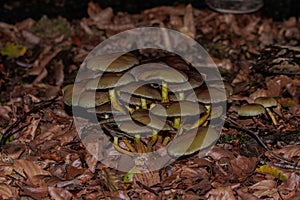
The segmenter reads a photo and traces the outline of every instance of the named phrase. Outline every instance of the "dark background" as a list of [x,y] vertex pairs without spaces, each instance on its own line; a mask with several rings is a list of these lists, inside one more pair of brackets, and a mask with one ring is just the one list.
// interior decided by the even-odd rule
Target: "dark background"
[[[87,5],[90,0],[20,0],[0,0],[0,21],[2,21],[13,24],[26,18],[30,17],[36,20],[42,17],[42,15],[46,15],[51,18],[51,17],[62,16],[68,19],[78,19],[87,16]],[[113,7],[115,12],[122,11],[130,13],[139,13],[145,9],[163,5],[175,5],[192,3],[193,6],[200,9],[206,7],[204,0],[177,0],[173,1],[167,0],[153,0],[141,1],[119,0],[95,0],[93,1],[99,3],[102,8],[109,7],[107,6]],[[288,18],[291,16],[295,16],[299,17],[300,9],[300,0],[264,0],[265,6],[259,11],[262,16],[271,17],[277,21],[283,20]]]

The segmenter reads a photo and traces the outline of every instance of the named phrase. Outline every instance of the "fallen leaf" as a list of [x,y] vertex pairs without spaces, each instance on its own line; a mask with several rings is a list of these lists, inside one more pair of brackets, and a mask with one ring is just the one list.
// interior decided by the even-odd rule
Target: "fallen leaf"
[[4,184],[0,184],[0,195],[1,199],[8,199],[13,197],[18,198],[18,188],[14,187]]
[[10,57],[17,58],[24,55],[26,53],[27,49],[26,47],[10,42],[6,43],[5,47],[1,50],[1,54],[4,56],[8,56]]
[[40,165],[36,164],[31,161],[22,159],[17,159],[19,160],[15,160],[14,163],[13,167],[17,172],[23,176],[28,178],[29,180],[33,178],[34,176],[39,175],[51,175],[50,172],[47,171],[43,169],[42,168]]
[[287,178],[283,173],[283,172],[269,165],[264,165],[256,169],[256,171],[261,173],[268,174],[269,174],[281,180],[286,180]]
[[52,198],[52,199],[59,200],[68,200],[72,199],[73,195],[68,190],[61,188],[52,187],[48,187],[48,189],[49,193]]
[[284,157],[290,159],[297,157],[299,158],[300,156],[300,145],[295,145],[291,146],[286,146],[280,149],[276,150],[273,151],[278,154],[283,154]]
[[272,180],[263,180],[249,187],[250,189],[257,190],[270,190],[276,187],[276,183],[277,185],[276,181]]
[[235,198],[232,190],[230,186],[226,186],[228,187],[220,187],[210,190],[205,196],[207,199],[212,200],[233,200],[237,199]]
[[256,164],[258,159],[254,157],[249,158],[242,156],[238,155],[238,157],[230,161],[230,162],[232,169],[233,174],[236,176],[239,181],[243,181],[244,180],[255,170]]

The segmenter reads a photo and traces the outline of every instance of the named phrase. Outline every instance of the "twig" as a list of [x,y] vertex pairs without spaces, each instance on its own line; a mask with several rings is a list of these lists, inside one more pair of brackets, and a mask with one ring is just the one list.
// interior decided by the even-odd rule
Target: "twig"
[[158,192],[151,188],[145,185],[139,181],[136,181],[137,184],[142,188],[148,191],[149,192],[150,192],[156,195],[157,196],[159,196]]
[[8,138],[10,137],[19,131],[23,129],[26,125],[19,128],[15,131],[11,131],[15,128],[22,122],[26,121],[25,120],[30,114],[35,113],[48,106],[55,102],[57,100],[58,96],[55,97],[49,100],[42,102],[37,105],[34,106],[31,110],[24,114],[6,130],[2,136],[0,143],[0,148],[4,145]]
[[281,160],[283,160],[290,163],[294,164],[294,161],[290,160],[279,155],[275,153],[270,149],[269,148],[263,141],[259,136],[258,133],[248,129],[245,127],[241,125],[232,119],[230,118],[226,118],[227,123],[232,124],[238,128],[241,129],[247,133],[252,137],[267,151],[273,156]]
[[271,162],[260,161],[260,163],[264,165],[265,164],[270,164],[276,167],[278,167],[291,170],[300,170],[300,166],[294,165],[285,164],[281,163],[273,163],[275,162],[269,163]]

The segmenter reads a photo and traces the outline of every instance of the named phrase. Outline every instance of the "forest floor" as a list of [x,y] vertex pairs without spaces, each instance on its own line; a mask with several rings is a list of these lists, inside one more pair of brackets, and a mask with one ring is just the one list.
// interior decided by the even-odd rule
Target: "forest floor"
[[[218,13],[208,9],[199,10],[189,6],[161,7],[145,10],[138,14],[114,13],[112,8],[101,9],[97,4],[90,3],[87,12],[90,17],[77,20],[69,21],[61,17],[50,19],[45,16],[36,22],[29,18],[14,24],[0,23],[0,135],[2,135],[0,159],[0,199],[12,197],[19,199],[232,199],[296,199],[300,199],[300,137],[299,133],[300,115],[300,69],[300,19],[293,17],[281,22],[276,22],[269,18],[261,17],[259,13],[235,15]],[[146,26],[168,28],[187,34],[199,42],[214,60],[226,82],[233,86],[233,94],[228,100],[226,118],[233,120],[225,122],[219,141],[210,150],[181,158],[159,170],[143,174],[135,174],[132,181],[124,181],[125,173],[116,170],[102,163],[88,152],[79,137],[71,114],[66,111],[62,96],[62,88],[66,85],[73,83],[80,66],[90,51],[101,42],[116,34],[129,29]],[[273,97],[277,100],[278,105],[272,109],[279,124],[275,126],[267,115],[258,117],[254,120],[250,118],[246,119],[238,117],[237,112],[240,106],[247,103],[253,103],[255,98],[262,96]],[[281,59],[283,54],[289,57],[295,66],[273,71],[268,67],[276,58]],[[276,52],[278,48],[285,49],[289,54]],[[260,143],[255,138],[252,133],[258,134]],[[119,152],[113,152],[116,160]]]

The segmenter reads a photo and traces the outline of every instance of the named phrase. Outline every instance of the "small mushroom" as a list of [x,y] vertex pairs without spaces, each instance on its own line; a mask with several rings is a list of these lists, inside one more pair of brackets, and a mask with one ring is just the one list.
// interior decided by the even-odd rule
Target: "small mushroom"
[[[179,129],[180,127],[180,123],[181,117],[192,116],[197,116],[206,111],[206,108],[202,105],[195,102],[187,101],[179,101],[181,102],[176,102],[169,104],[165,104],[159,105],[161,104],[156,104],[155,106],[150,109],[150,112],[157,116],[168,117],[174,117],[174,128]],[[161,109],[163,108],[160,106],[162,106],[166,109]]]
[[233,88],[228,84],[223,84],[223,82],[218,81],[216,82],[212,82],[206,83],[210,85],[209,89],[206,85],[202,85],[201,87],[195,89],[194,92],[189,95],[188,95],[186,99],[192,101],[196,101],[205,104],[205,106],[207,110],[205,114],[193,125],[192,125],[191,129],[195,128],[202,125],[206,122],[209,117],[211,113],[211,109],[212,105],[210,104],[218,104],[224,102],[226,102],[227,98],[227,97],[231,95],[230,90],[231,92],[230,88]]
[[174,130],[172,126],[168,124],[168,121],[164,122],[158,118],[154,116],[150,116],[149,110],[141,109],[137,110],[135,110],[131,115],[132,119],[136,121],[153,129],[153,133],[150,142],[148,142],[147,147],[148,152],[151,152],[153,146],[157,140],[158,136],[158,131],[167,131]]
[[272,121],[274,125],[278,125],[278,123],[275,117],[272,113],[270,109],[271,107],[275,107],[277,106],[277,102],[274,98],[268,97],[260,97],[256,98],[254,102],[263,106],[266,110]]
[[85,86],[87,90],[108,89],[109,97],[113,107],[119,111],[123,113],[125,113],[125,112],[124,108],[120,105],[116,96],[115,87],[128,84],[129,83],[134,81],[134,79],[130,74],[126,73],[127,74],[117,73],[103,73],[103,75],[99,78],[93,79],[87,82]]
[[265,113],[265,110],[263,106],[259,104],[253,103],[252,104],[248,104],[242,105],[238,111],[238,115],[244,117],[253,117],[253,119],[256,123],[257,122],[256,118],[254,117],[259,115]]
[[[119,88],[120,94],[120,99],[122,99],[122,96],[124,93],[133,95],[139,97],[141,97],[140,98],[142,109],[147,109],[147,101],[148,99],[153,100],[160,100],[161,102],[161,94],[156,88],[152,87],[149,85],[143,85],[139,86],[136,82],[133,82]],[[124,97],[123,99],[125,99]]]
[[265,113],[265,110],[263,106],[259,104],[253,103],[252,104],[248,104],[242,105],[238,111],[238,115],[241,116],[246,117],[250,117],[257,116],[261,114]]
[[76,85],[76,89],[79,90],[74,93],[73,94],[74,85],[72,84],[68,84],[70,85],[66,85],[62,90],[63,98],[64,103],[68,106],[78,106],[78,101],[79,103],[80,96],[84,90],[84,87],[79,84]]
[[169,101],[168,96],[168,83],[183,83],[188,81],[188,78],[186,74],[177,70],[162,64],[158,63],[147,63],[134,68],[129,72],[139,81],[144,81],[148,82],[153,81],[161,81],[162,102],[165,103]]
[[134,135],[135,139],[134,139],[138,153],[142,153],[146,152],[146,150],[143,145],[140,139],[142,134],[144,138],[145,137],[146,137],[150,134],[148,133],[153,133],[153,130],[147,126],[139,125],[132,121],[125,121],[123,122],[119,122],[118,124],[118,128],[122,131],[127,134]]
[[87,68],[94,71],[111,72],[117,73],[120,72],[127,70],[136,65],[139,63],[138,59],[132,54],[128,53],[126,54],[117,53],[113,54],[103,55],[94,56],[89,58],[85,61],[86,63]]
[[183,156],[190,155],[196,152],[210,147],[211,146],[218,140],[219,136],[218,132],[214,129],[205,127],[199,127],[201,128],[192,129],[188,131],[184,134],[180,135],[173,140],[169,145],[167,148],[168,153],[170,156],[177,157]]

